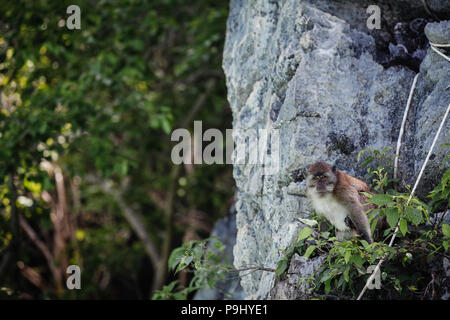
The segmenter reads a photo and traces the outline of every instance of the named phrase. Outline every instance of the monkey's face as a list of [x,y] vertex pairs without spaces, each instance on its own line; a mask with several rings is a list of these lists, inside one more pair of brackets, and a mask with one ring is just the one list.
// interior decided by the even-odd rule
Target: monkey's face
[[315,192],[321,197],[322,197],[329,193],[333,192],[336,182],[337,182],[336,171],[335,169],[328,165],[325,166],[322,162],[321,165],[312,165],[308,171],[307,180],[307,186],[310,192]]

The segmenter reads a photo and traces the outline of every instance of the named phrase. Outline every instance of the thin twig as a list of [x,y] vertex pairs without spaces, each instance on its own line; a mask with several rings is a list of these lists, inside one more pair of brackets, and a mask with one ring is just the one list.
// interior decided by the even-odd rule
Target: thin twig
[[55,263],[55,261],[49,249],[42,240],[40,240],[39,236],[22,216],[19,216],[19,221],[20,225],[26,234],[33,243],[41,252],[44,256],[51,271],[56,285],[58,285],[61,279],[61,274]]
[[174,209],[174,205],[176,189],[178,184],[178,179],[181,172],[181,165],[174,165],[172,169],[171,176],[171,184],[169,188],[167,197],[166,202],[166,218],[166,227],[162,249],[161,256],[161,267],[157,270],[157,274],[156,281],[152,285],[152,292],[161,289],[166,277],[167,273],[167,269],[168,261],[172,244],[173,223]]
[[214,88],[216,83],[215,79],[210,79],[206,84],[206,88],[205,92],[201,95],[199,97],[193,106],[191,110],[187,116],[185,117],[183,121],[181,121],[179,127],[182,128],[186,128],[194,119],[197,114],[205,104],[206,100]]
[[276,270],[272,268],[268,268],[259,266],[247,266],[249,267],[245,267],[233,269],[227,269],[227,271],[232,272],[238,272],[252,270],[258,271],[256,270],[271,272],[275,272]]
[[420,73],[417,73],[414,78],[413,83],[411,87],[403,117],[398,138],[395,157],[394,162],[394,167],[393,178],[397,180],[398,174],[398,166],[399,156],[401,145],[402,140],[407,117],[412,99],[414,90],[416,85],[419,74]]
[[105,193],[112,195],[115,199],[126,219],[130,224],[133,230],[137,235],[142,242],[143,242],[144,248],[154,268],[158,268],[160,264],[160,257],[156,246],[153,242],[145,229],[144,224],[142,220],[137,213],[134,212],[125,202],[120,192],[112,188],[111,184],[101,180],[96,177],[90,176],[85,180],[91,181],[95,181]]
[[450,58],[441,52],[433,45],[430,46],[432,50],[436,52],[438,54],[445,59],[450,62]]

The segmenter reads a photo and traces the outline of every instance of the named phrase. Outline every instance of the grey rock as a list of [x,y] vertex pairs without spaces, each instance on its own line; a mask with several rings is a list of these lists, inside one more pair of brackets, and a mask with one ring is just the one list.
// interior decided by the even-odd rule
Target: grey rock
[[[423,9],[421,1],[377,1],[383,13],[382,30],[367,30],[367,7],[374,1],[327,1],[323,0],[309,1],[288,0],[284,1],[261,0],[247,1],[231,0],[223,62],[230,106],[233,113],[233,130],[252,131],[252,139],[257,139],[256,129],[265,129],[272,137],[279,133],[279,142],[266,145],[259,153],[279,156],[279,170],[268,174],[263,165],[235,163],[233,173],[237,187],[237,239],[233,250],[235,267],[254,264],[270,268],[275,268],[285,249],[295,240],[303,225],[297,218],[308,218],[310,207],[304,195],[305,170],[311,164],[320,160],[336,164],[339,169],[361,178],[366,172],[356,161],[357,152],[370,147],[380,150],[389,147],[395,148],[406,102],[415,73],[405,65],[383,66],[383,55],[389,55],[390,34],[399,21],[412,21]],[[420,67],[420,75],[410,112],[400,159],[400,170],[403,185],[412,184],[420,169],[439,123],[450,100],[448,87],[450,67],[447,61],[429,50]],[[267,299],[273,297],[294,297],[289,292],[270,294],[275,284],[275,276],[272,272],[257,271],[249,274],[242,273],[241,284],[245,291],[247,299]],[[437,183],[443,169],[438,167],[448,151],[439,146],[449,141],[449,122],[447,122],[419,189],[421,195]],[[237,143],[239,138],[236,134],[234,138]]]
[[425,29],[425,33],[428,39],[432,42],[439,44],[449,44],[450,42],[450,34],[449,21],[442,21],[438,23],[430,23],[426,25]]
[[447,19],[447,21],[450,17],[450,2],[445,0],[426,0],[430,10],[431,10],[433,14],[437,15],[440,19]]
[[309,281],[314,278],[314,274],[325,260],[325,256],[321,256],[307,260],[305,257],[294,254],[291,260],[287,273],[288,277],[284,280],[277,282],[271,290],[270,295],[270,299],[279,300],[303,300],[308,299],[311,295],[310,289],[313,287]]
[[[421,64],[419,77],[415,91],[406,129],[404,144],[401,150],[401,160],[403,164],[398,172],[403,178],[403,184],[413,184],[415,178],[420,170],[450,101],[450,63],[429,48],[427,54]],[[439,181],[448,165],[444,168],[442,164],[447,155],[449,149],[442,145],[450,143],[450,121],[447,120],[437,141],[418,188],[417,194],[423,198],[428,194]],[[425,33],[430,41],[440,41],[446,37],[446,43],[450,43],[450,21],[443,21],[439,23],[429,23],[425,28]],[[437,29],[443,33],[440,39]]]
[[446,286],[444,295],[440,298],[443,300],[450,300],[450,277],[450,260],[445,257],[444,257],[442,262],[443,266],[443,269],[445,273],[446,279],[444,280]]
[[434,215],[429,218],[430,221],[426,223],[428,224],[426,225],[430,225],[438,223],[441,221],[446,224],[449,224],[450,226],[450,208],[449,210],[438,212]]

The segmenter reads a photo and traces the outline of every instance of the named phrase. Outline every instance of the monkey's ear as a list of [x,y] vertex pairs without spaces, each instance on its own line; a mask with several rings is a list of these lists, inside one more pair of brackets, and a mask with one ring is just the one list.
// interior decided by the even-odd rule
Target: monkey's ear
[[332,168],[332,172],[335,173],[336,173],[336,165],[333,165]]

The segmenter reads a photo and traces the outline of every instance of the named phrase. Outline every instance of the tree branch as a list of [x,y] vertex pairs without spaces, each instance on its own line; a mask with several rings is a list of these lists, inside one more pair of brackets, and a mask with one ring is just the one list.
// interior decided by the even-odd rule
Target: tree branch
[[275,272],[276,270],[277,269],[262,267],[263,266],[253,265],[251,266],[245,266],[240,268],[232,269],[225,269],[229,272],[238,272],[252,270],[258,271],[256,270],[271,272]]
[[166,203],[166,227],[163,246],[161,256],[161,268],[158,270],[159,272],[156,279],[152,286],[152,292],[161,288],[164,282],[167,275],[167,266],[172,244],[173,223],[174,209],[174,205],[175,193],[181,169],[181,165],[176,165],[172,168],[171,179],[171,183],[170,188],[168,192]]
[[158,270],[160,262],[160,257],[158,253],[157,247],[156,247],[145,229],[144,224],[140,216],[129,207],[125,202],[123,198],[121,193],[116,190],[114,190],[110,184],[106,182],[101,182],[99,185],[104,192],[113,196],[116,200],[120,208],[126,219],[130,224],[132,228],[144,245],[145,250],[155,270]]
[[204,105],[208,96],[209,96],[213,89],[214,89],[216,81],[215,79],[210,79],[207,83],[205,92],[200,96],[199,97],[193,106],[190,112],[189,113],[179,125],[178,127],[185,128],[192,122],[197,114]]
[[46,259],[50,269],[53,275],[54,279],[56,285],[59,286],[62,275],[56,265],[52,255],[50,251],[46,245],[42,241],[37,234],[23,217],[19,215],[19,221],[20,225],[25,232],[29,238],[42,253]]

